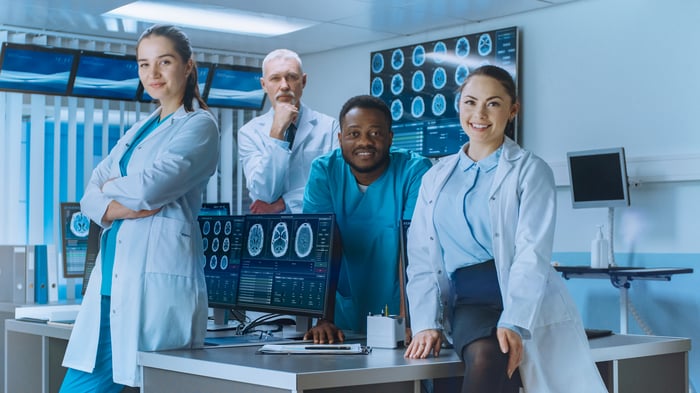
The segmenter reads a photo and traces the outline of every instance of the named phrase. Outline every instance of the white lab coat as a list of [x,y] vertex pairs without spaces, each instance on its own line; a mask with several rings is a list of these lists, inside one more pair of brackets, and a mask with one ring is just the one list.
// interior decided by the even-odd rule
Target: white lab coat
[[253,201],[258,200],[271,203],[282,197],[286,204],[286,212],[301,213],[304,189],[309,175],[311,163],[314,159],[333,150],[339,146],[338,135],[340,129],[338,121],[324,114],[317,112],[302,104],[301,109],[301,117],[297,123],[297,131],[291,151],[280,141],[269,136],[274,114],[273,109],[245,124],[238,132],[238,152],[246,180],[246,186]]
[[[607,392],[591,357],[588,342],[576,307],[565,286],[563,280],[550,264],[555,223],[556,197],[552,172],[545,162],[506,137],[490,194],[489,207],[493,240],[494,256],[504,307],[500,322],[525,328],[523,360],[519,368],[526,393],[578,392],[585,393]],[[408,235],[408,277],[407,292],[410,308],[411,326],[414,333],[427,329],[442,329],[449,338],[452,294],[448,276],[445,271],[440,244],[433,221],[435,200],[458,161],[457,154],[440,160],[424,177]]]
[[[203,191],[209,178],[215,172],[219,155],[219,135],[216,120],[209,112],[199,109],[188,113],[181,107],[168,120],[150,133],[134,150],[127,167],[127,177],[120,176],[119,161],[135,134],[146,121],[160,114],[160,109],[148,118],[135,124],[118,142],[109,154],[94,170],[81,202],[81,210],[94,221],[100,223],[110,201],[115,200],[133,210],[163,208],[155,215],[139,219],[124,219],[118,234],[113,271],[110,314],[114,382],[137,387],[142,382],[136,352],[202,346],[206,330],[207,308],[206,286],[202,266],[203,255],[201,234],[197,222]],[[63,361],[63,366],[89,372],[94,369],[99,332],[102,268],[99,256],[89,282]]]

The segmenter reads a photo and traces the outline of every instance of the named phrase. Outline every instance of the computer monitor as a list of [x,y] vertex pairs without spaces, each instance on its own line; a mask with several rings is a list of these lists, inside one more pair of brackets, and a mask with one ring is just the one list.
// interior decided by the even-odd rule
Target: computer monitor
[[567,153],[568,166],[572,192],[571,195],[573,208],[609,207],[630,206],[627,172],[624,147],[579,151]]
[[85,259],[81,294],[84,295],[86,291],[92,271],[94,268],[96,263],[96,259],[100,249],[102,229],[98,224],[91,220],[88,233]]
[[228,321],[227,311],[237,308],[237,300],[240,270],[240,260],[243,241],[244,216],[214,215],[200,215],[198,219],[202,234],[204,255],[202,261],[207,289],[208,305],[215,309],[215,325],[226,325]]
[[200,216],[225,216],[230,215],[230,206],[228,202],[218,202],[214,203],[203,203],[199,213]]
[[63,256],[62,260],[63,274],[65,278],[74,278],[83,277],[85,265],[90,224],[90,219],[82,213],[78,202],[64,202],[60,204],[61,218],[62,252]]
[[261,110],[264,106],[266,94],[260,83],[262,72],[261,68],[233,65],[227,65],[217,64],[211,72],[210,82],[207,86],[204,96],[207,104],[212,107],[221,107],[241,109]]
[[138,66],[135,56],[112,54],[97,52],[81,51],[70,94],[76,96],[103,99],[128,100],[136,100],[139,85]]
[[241,256],[240,281],[238,288],[237,306],[246,310],[320,318],[329,316],[333,309],[341,254],[339,235],[334,214],[305,214],[271,215],[249,215],[245,217],[244,234],[244,243]]
[[77,55],[77,52],[66,49],[45,47],[34,45],[28,45],[3,42],[2,47],[2,53],[0,57],[0,90],[14,91],[19,92],[58,95],[66,95]]

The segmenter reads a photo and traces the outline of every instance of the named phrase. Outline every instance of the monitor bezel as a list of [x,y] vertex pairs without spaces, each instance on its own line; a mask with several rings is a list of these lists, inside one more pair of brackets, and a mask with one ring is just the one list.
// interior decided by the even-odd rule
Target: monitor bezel
[[3,69],[7,49],[15,49],[32,51],[37,52],[44,52],[71,55],[73,59],[71,64],[69,76],[64,90],[58,92],[47,90],[20,88],[14,88],[2,87],[1,91],[13,92],[31,94],[40,94],[56,96],[65,96],[69,95],[75,73],[77,68],[79,51],[76,50],[31,44],[23,44],[8,42],[2,42],[2,49],[0,52],[0,73]]
[[[567,166],[571,190],[571,194],[572,208],[588,208],[607,207],[611,208],[618,207],[625,207],[630,205],[629,188],[629,184],[626,163],[625,151],[623,147],[616,147],[612,148],[605,148],[567,152]],[[602,156],[611,154],[617,155],[618,169],[621,175],[621,182],[620,186],[623,192],[623,197],[620,199],[605,199],[586,201],[576,200],[575,192],[576,186],[580,181],[575,181],[574,176],[574,172],[572,166],[572,159],[577,158]]]
[[[124,63],[131,62],[135,65],[137,65],[137,59],[135,55],[110,53],[84,50],[80,50],[74,66],[74,71],[71,78],[69,90],[67,95],[76,97],[111,100],[122,101],[136,101],[140,84],[140,79],[138,76],[138,68],[137,71],[137,83],[133,90],[133,95],[129,98],[120,96],[105,94],[103,95],[97,94],[93,91],[86,93],[81,92],[77,93],[75,91],[75,82],[78,77],[78,73],[81,59],[82,57],[103,58],[113,60],[124,61]],[[105,90],[106,94],[111,90]]]
[[262,78],[262,68],[249,66],[221,64],[217,63],[210,71],[208,77],[208,81],[205,92],[202,94],[208,106],[213,107],[220,108],[239,109],[260,111],[264,108],[267,97],[265,90],[260,87],[263,91],[262,97],[258,105],[252,106],[221,103],[214,103],[210,102],[210,92],[218,72],[222,70],[225,71],[232,71],[250,73]]

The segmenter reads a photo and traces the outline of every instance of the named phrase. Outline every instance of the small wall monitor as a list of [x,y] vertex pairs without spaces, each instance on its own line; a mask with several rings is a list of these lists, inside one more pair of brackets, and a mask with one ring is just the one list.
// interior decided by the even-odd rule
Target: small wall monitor
[[340,243],[334,214],[295,214],[293,215],[248,215],[245,220],[244,237],[237,305],[242,309],[279,314],[286,314],[321,318],[329,315],[334,304],[340,258]]
[[[197,62],[197,79],[200,95],[204,94],[208,81],[209,75],[211,75],[210,71],[213,67],[213,65],[208,63],[203,63]],[[151,102],[155,101],[147,92],[142,84],[139,84],[138,93],[138,100],[144,102]]]
[[53,95],[67,95],[70,79],[75,62],[77,52],[65,49],[53,48],[31,45],[14,44],[5,42],[2,46],[2,53],[0,57],[0,90]]
[[[509,72],[517,84],[518,80],[518,27],[509,27],[501,29],[470,34],[382,50],[370,53],[370,69],[369,90],[372,95],[381,99],[389,106],[392,115],[393,145],[411,150],[426,157],[439,157],[455,153],[468,139],[459,122],[459,87],[471,72],[480,66],[487,64],[498,66]],[[518,142],[517,124],[505,133]]]
[[244,221],[244,216],[199,216],[198,220],[202,234],[204,255],[203,266],[206,280],[209,306],[216,308],[232,309],[236,308],[240,271],[240,260],[243,241]]
[[139,84],[138,67],[135,56],[108,54],[96,52],[81,51],[70,95],[102,99],[129,100],[135,100]]
[[572,204],[574,208],[607,207],[630,206],[628,182],[624,147],[580,151],[567,153],[567,159],[571,186]]
[[200,216],[226,216],[230,215],[230,207],[229,203],[225,202],[216,202],[214,203],[203,203],[199,213]]
[[266,95],[260,83],[260,79],[262,76],[262,69],[253,67],[226,65],[217,64],[213,69],[210,82],[205,93],[206,101],[207,105],[214,107],[222,107],[242,109],[261,110],[264,105]]
[[63,275],[67,278],[74,278],[83,277],[87,252],[89,229],[90,231],[90,219],[80,211],[80,203],[74,202],[64,202],[60,204],[61,220]]

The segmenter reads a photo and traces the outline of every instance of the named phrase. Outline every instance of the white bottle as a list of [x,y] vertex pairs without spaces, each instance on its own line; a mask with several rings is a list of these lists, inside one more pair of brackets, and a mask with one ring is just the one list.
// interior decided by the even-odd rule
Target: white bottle
[[608,241],[603,236],[602,229],[602,225],[598,225],[598,230],[595,237],[591,243],[591,268],[608,268]]

